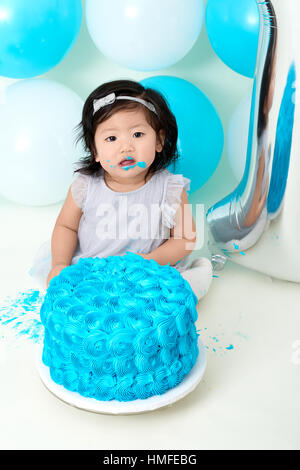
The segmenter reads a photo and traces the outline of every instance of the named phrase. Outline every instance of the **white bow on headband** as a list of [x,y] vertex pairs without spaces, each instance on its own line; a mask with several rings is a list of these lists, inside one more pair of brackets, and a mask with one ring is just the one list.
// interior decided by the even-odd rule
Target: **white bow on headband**
[[116,99],[117,100],[122,99],[126,99],[134,101],[139,102],[145,106],[150,110],[156,114],[157,114],[156,110],[153,104],[149,102],[139,98],[128,96],[118,96],[116,97],[115,93],[110,93],[104,97],[96,100],[93,100],[93,108],[94,110],[93,114],[94,114],[101,108],[105,106],[114,103]]

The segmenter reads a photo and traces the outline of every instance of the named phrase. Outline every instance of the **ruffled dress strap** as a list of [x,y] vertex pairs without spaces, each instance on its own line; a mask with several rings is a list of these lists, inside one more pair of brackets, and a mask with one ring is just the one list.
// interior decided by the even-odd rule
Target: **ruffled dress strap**
[[191,180],[185,177],[181,174],[174,174],[170,173],[166,182],[165,190],[164,195],[164,199],[162,205],[162,224],[169,228],[173,228],[175,223],[175,215],[177,210],[181,203],[181,194],[183,189],[189,192]]
[[76,204],[82,211],[84,210],[84,206],[86,201],[88,186],[89,177],[86,175],[78,173],[75,177],[71,185],[71,193]]

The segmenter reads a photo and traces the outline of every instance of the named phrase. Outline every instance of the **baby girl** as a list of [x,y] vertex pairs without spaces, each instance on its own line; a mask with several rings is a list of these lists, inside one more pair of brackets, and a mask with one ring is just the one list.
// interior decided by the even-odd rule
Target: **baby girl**
[[101,257],[126,255],[127,250],[133,252],[146,259],[152,259],[161,265],[168,264],[178,270],[190,284],[198,299],[207,292],[212,278],[212,266],[207,258],[197,258],[192,263],[190,255],[194,250],[197,239],[195,223],[190,209],[187,192],[190,180],[179,174],[172,173],[166,168],[178,159],[177,144],[178,131],[176,120],[162,94],[131,80],[118,80],[102,84],[89,95],[84,105],[78,140],[83,139],[86,155],[80,162],[55,225],[50,243],[43,246],[38,253],[30,274],[39,282],[41,289],[46,289],[53,277],[59,275],[62,269],[77,262],[82,257]]

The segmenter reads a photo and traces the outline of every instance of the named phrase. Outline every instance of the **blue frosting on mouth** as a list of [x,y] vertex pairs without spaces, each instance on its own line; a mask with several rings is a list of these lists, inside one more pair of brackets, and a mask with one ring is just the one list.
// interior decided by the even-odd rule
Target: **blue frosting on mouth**
[[[146,162],[142,161],[140,162],[136,162],[135,164],[124,166],[126,167],[122,167],[123,170],[128,171],[128,170],[137,166],[141,168],[146,168]],[[133,157],[129,156],[124,157],[128,160],[134,160]]]

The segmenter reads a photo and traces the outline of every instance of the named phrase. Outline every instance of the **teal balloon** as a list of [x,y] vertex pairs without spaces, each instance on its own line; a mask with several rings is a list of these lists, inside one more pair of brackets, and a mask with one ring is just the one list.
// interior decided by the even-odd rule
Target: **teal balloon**
[[259,12],[256,0],[208,0],[207,4],[205,17],[207,32],[210,42],[214,50],[223,62],[235,71],[250,78],[254,78],[259,32]]
[[170,76],[154,76],[139,81],[143,86],[152,88],[163,94],[167,101],[176,119],[178,127],[178,140],[177,144],[179,153],[179,157],[174,168],[173,164],[169,165],[169,170],[175,173],[183,174],[186,177],[191,179],[190,192],[194,192],[209,180],[217,167],[222,154],[224,143],[224,134],[221,120],[215,108],[211,102],[199,88],[186,80]]
[[40,1],[34,0],[0,0],[0,75],[11,78],[29,78],[45,73],[58,64],[72,47],[79,32],[82,16],[81,0],[44,0]]

